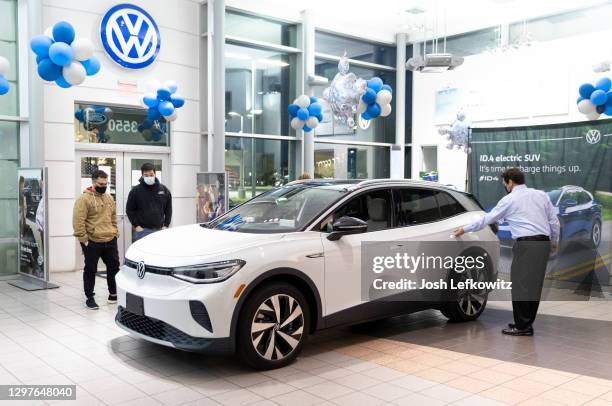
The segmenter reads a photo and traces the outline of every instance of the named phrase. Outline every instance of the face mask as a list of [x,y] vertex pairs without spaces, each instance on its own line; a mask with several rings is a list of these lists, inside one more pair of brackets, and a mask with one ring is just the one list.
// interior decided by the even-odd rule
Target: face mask
[[151,185],[155,184],[155,177],[143,177],[144,182],[148,185]]
[[104,194],[106,192],[107,188],[107,186],[96,186],[95,189],[96,192],[100,194]]

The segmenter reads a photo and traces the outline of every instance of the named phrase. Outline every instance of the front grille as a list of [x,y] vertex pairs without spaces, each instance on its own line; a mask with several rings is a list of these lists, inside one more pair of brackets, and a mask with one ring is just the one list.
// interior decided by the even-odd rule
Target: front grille
[[[160,267],[153,266],[145,264],[145,272],[150,273],[165,275],[171,275],[172,273],[172,268]],[[126,258],[124,261],[124,265],[135,270],[136,270],[138,266],[138,262],[130,260]]]
[[141,316],[130,312],[123,307],[119,306],[115,321],[129,329],[141,334],[155,339],[172,343],[177,347],[188,348],[202,348],[209,344],[210,339],[194,337],[189,335],[166,323],[160,320],[146,316]]

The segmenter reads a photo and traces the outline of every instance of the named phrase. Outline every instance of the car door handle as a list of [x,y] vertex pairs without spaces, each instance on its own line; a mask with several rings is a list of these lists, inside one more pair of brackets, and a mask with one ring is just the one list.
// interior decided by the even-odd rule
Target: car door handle
[[403,245],[405,244],[394,244],[390,246],[390,249],[394,250],[395,249],[399,249],[405,246]]
[[315,253],[306,255],[307,258],[319,258],[324,257],[324,253],[322,252],[318,252],[320,253]]

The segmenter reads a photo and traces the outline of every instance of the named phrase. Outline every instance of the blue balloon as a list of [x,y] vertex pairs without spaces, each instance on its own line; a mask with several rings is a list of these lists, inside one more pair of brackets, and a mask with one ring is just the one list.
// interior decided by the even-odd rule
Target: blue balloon
[[578,104],[583,100],[585,100],[585,98],[584,98],[580,96],[580,98],[579,96],[576,102],[576,104]]
[[317,103],[318,101],[317,97],[314,96],[310,96],[310,101],[311,105],[313,103]]
[[151,120],[147,119],[143,120],[142,124],[141,124],[144,129],[148,129],[152,127],[153,123]]
[[368,105],[367,110],[366,110],[369,116],[373,119],[378,118],[376,117],[380,116],[381,109],[377,102],[372,104]]
[[308,132],[312,131],[312,128],[311,128],[306,125],[305,126],[304,124],[303,129],[304,132]]
[[607,106],[611,106],[612,108],[612,92],[608,92],[607,95],[606,107]]
[[288,107],[288,114],[289,114],[291,118],[296,117],[299,109],[301,107],[295,104],[289,104]]
[[151,137],[153,141],[160,141],[162,137],[162,133],[156,131],[151,133]]
[[590,98],[591,95],[595,89],[593,85],[589,83],[583,83],[579,88],[579,94],[584,98]]
[[33,52],[38,56],[44,58],[48,57],[49,52],[49,48],[54,42],[53,40],[45,35],[37,35],[32,38],[30,42],[30,46]]
[[71,24],[65,21],[62,21],[55,24],[52,29],[53,35],[53,39],[57,42],[62,42],[67,44],[71,44],[75,37],[75,31]]
[[297,113],[297,117],[301,120],[304,121],[309,117],[309,113],[307,109],[303,108],[300,108]]
[[157,107],[153,108],[149,108],[149,109],[147,112],[147,117],[152,121],[159,120],[161,117],[161,115]]
[[391,86],[386,84],[383,84],[382,88],[380,89],[383,90],[387,90],[391,92],[393,92],[393,90]]
[[316,116],[318,121],[319,121],[320,124],[323,120],[323,115],[322,113]]
[[72,60],[74,54],[71,46],[63,42],[57,42],[50,46],[49,51],[49,59],[57,65],[61,66],[65,66],[69,64]]
[[612,116],[612,106],[607,104],[605,105],[604,114],[608,116]]
[[99,59],[94,56],[93,56],[89,59],[81,62],[85,69],[87,76],[92,76],[99,72],[101,65]]
[[372,119],[368,113],[367,111],[368,110],[364,111],[361,115],[362,118],[366,120],[370,120]]
[[0,95],[4,95],[7,94],[10,89],[10,86],[8,81],[4,76],[0,75]]
[[595,105],[598,106],[605,104],[607,101],[607,93],[602,90],[596,89],[598,90],[593,91],[590,97],[591,102]]
[[604,77],[597,81],[595,88],[607,92],[612,88],[612,80],[606,77]]
[[49,58],[44,58],[38,65],[37,70],[39,75],[43,80],[50,81],[54,81],[58,79],[62,73],[62,67],[53,63]]
[[365,92],[362,96],[363,101],[367,104],[371,104],[375,102],[376,98],[376,91],[368,87],[369,88],[366,88]]
[[164,100],[160,101],[157,107],[157,108],[159,112],[162,116],[170,116],[174,111],[174,107],[172,103],[168,101]]
[[153,107],[157,106],[159,101],[158,101],[157,97],[150,97],[145,95],[143,98],[143,103],[148,107]]
[[183,106],[185,103],[185,99],[181,96],[177,94],[172,94],[170,98],[171,103],[172,103],[175,108],[179,108]]
[[322,107],[320,103],[316,102],[312,103],[308,106],[308,111],[310,116],[318,116],[322,111]]
[[379,92],[382,88],[383,84],[383,82],[380,78],[376,77],[373,77],[367,81],[367,86],[375,92]]
[[604,104],[602,105],[596,106],[596,109],[597,113],[601,114],[605,111],[606,105]]
[[157,91],[157,97],[161,100],[170,100],[171,93],[169,89],[165,87],[159,87]]
[[55,82],[59,87],[64,88],[70,88],[72,85],[66,81],[62,74]]

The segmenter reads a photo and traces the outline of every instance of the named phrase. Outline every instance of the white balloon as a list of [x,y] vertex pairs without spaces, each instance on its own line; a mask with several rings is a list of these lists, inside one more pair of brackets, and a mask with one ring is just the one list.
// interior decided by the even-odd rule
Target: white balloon
[[600,117],[600,113],[599,113],[597,111],[589,113],[586,115],[589,120],[596,120]]
[[313,129],[316,128],[319,123],[318,119],[314,116],[310,116],[306,121],[306,126]]
[[10,70],[10,64],[7,58],[0,56],[0,75],[4,76],[7,77]]
[[176,109],[175,109],[172,114],[168,116],[164,116],[164,117],[168,122],[172,122],[172,121],[176,120],[177,116],[177,112]]
[[376,96],[376,102],[380,105],[388,104],[391,102],[392,98],[392,94],[389,90],[383,89],[378,92]]
[[53,39],[53,28],[51,25],[44,30],[44,35],[52,39]]
[[85,80],[86,76],[86,72],[84,66],[79,62],[73,61],[68,65],[63,67],[62,73],[65,80],[69,83],[74,86],[79,85]]
[[154,93],[158,90],[157,89],[161,87],[161,84],[159,80],[152,79],[154,80],[148,80],[146,87],[148,91],[149,92]]
[[578,109],[581,113],[586,114],[596,112],[596,106],[588,99],[587,99],[580,101],[578,104]]
[[163,86],[169,89],[171,93],[175,93],[177,89],[178,85],[177,85],[176,81],[172,80],[166,80],[163,84]]
[[368,106],[360,97],[359,103],[357,107],[357,113],[360,114],[367,110],[367,106]]
[[302,95],[295,99],[294,103],[302,108],[307,108],[310,104],[310,97],[306,95]]
[[90,59],[93,55],[94,50],[94,46],[91,40],[87,38],[77,38],[72,42],[71,47],[73,51],[73,58],[79,61],[84,61]]
[[392,109],[391,104],[387,103],[389,104],[384,104],[380,105],[381,109],[380,117],[385,117],[391,114]]
[[302,129],[305,123],[304,121],[296,117],[294,117],[291,121],[291,123],[290,124],[293,129],[297,130]]

